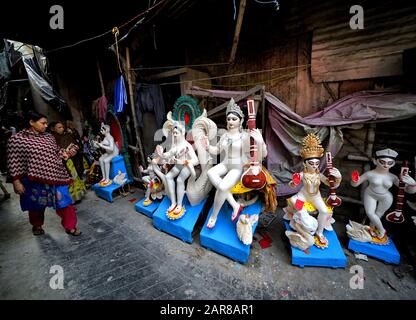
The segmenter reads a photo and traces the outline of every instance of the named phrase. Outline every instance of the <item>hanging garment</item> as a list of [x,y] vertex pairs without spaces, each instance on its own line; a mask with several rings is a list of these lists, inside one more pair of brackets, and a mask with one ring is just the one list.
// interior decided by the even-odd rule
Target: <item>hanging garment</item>
[[161,88],[159,84],[148,84],[136,83],[136,111],[138,123],[138,127],[143,127],[143,113],[148,112],[154,112],[155,116],[156,123],[158,128],[162,127],[165,120],[165,106]]
[[107,113],[107,104],[108,102],[106,96],[101,96],[98,100],[98,118],[100,122],[105,122]]
[[127,96],[123,77],[122,74],[118,80],[117,80],[115,88],[114,105],[114,109],[116,113],[122,113],[124,109],[124,105],[127,104]]

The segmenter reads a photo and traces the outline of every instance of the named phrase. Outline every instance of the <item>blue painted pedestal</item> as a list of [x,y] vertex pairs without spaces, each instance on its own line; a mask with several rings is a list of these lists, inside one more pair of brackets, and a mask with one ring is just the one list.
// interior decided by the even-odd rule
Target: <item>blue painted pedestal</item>
[[[114,191],[120,189],[122,186],[113,182],[111,185],[105,187],[101,187],[99,183],[97,183],[92,186],[92,190],[95,190],[96,195],[110,202],[113,202],[113,197],[112,195]],[[117,175],[119,169],[122,173],[126,173],[127,182],[125,183],[127,184],[133,181],[128,177],[123,157],[120,155],[115,157],[111,160],[110,173],[109,177],[112,179]]]
[[192,233],[199,216],[202,211],[207,198],[206,198],[197,205],[195,206],[191,206],[186,196],[184,197],[183,204],[186,210],[185,214],[179,219],[175,220],[171,220],[166,216],[166,212],[172,203],[166,195],[156,210],[153,215],[153,223],[154,227],[158,229],[174,236],[188,243],[192,243]]
[[152,218],[154,213],[159,206],[162,200],[157,199],[153,200],[151,201],[153,201],[150,205],[146,206],[143,205],[145,198],[143,198],[135,204],[135,209],[136,211],[145,215],[151,218]]
[[381,245],[370,243],[365,243],[354,240],[350,240],[348,245],[348,249],[352,250],[352,251],[364,254],[382,260],[387,263],[396,264],[400,264],[400,255],[393,242],[389,236],[389,245]]
[[[342,248],[338,239],[335,231],[331,231],[323,230],[324,235],[329,242],[329,248],[321,249],[313,245],[306,251],[310,252],[308,254],[298,248],[291,246],[292,256],[292,264],[297,265],[301,267],[308,266],[328,267],[337,268],[346,268],[347,260]],[[288,221],[284,220],[286,230],[294,231],[290,226]]]
[[[238,238],[236,230],[237,219],[233,222],[231,221],[232,209],[230,205],[226,202],[225,202],[218,215],[214,228],[210,229],[206,226],[212,214],[213,207],[211,207],[208,217],[200,234],[200,244],[204,247],[221,254],[234,260],[245,264],[248,260],[250,252],[250,245],[244,245]],[[244,208],[240,214],[247,214],[250,216],[254,214],[260,215],[261,207],[261,203],[259,199],[253,204]],[[253,235],[257,225],[257,221],[253,228]]]

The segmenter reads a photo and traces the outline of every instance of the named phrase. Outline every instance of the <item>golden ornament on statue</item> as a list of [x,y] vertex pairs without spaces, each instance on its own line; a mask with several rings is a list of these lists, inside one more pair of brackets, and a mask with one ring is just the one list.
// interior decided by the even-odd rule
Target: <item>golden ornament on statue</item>
[[317,158],[321,158],[323,156],[324,150],[319,139],[313,133],[309,133],[302,141],[303,145],[301,151],[300,149],[300,154],[303,159]]

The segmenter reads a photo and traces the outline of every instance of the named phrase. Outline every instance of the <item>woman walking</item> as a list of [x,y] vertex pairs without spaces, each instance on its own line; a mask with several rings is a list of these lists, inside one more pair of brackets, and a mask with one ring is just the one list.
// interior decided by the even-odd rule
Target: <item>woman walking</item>
[[62,161],[67,159],[76,152],[74,149],[65,150],[60,148],[51,134],[45,132],[47,127],[47,117],[34,111],[29,111],[26,116],[25,123],[27,127],[10,138],[8,144],[8,166],[10,175],[13,181],[14,192],[20,195],[20,202],[22,211],[28,211],[30,224],[34,235],[40,235],[44,234],[43,226],[44,220],[44,212],[47,207],[52,207],[56,209],[56,213],[61,217],[61,223],[68,234],[75,236],[82,234],[76,227],[77,219],[75,208],[72,204],[72,200],[67,187],[71,183],[71,179]]

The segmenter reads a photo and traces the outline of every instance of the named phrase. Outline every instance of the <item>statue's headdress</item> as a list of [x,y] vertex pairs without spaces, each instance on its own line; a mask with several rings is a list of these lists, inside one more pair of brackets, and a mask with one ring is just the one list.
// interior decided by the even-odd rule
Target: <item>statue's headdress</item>
[[300,149],[300,154],[301,156],[304,160],[312,158],[320,158],[323,156],[324,150],[319,139],[313,133],[309,133],[302,141],[303,145],[301,151]]
[[244,118],[244,114],[241,109],[235,102],[233,98],[231,98],[227,106],[226,113],[227,116],[230,112],[232,112],[236,114],[243,120]]
[[182,135],[185,135],[186,131],[185,126],[179,121],[174,120],[172,117],[172,113],[170,110],[167,115],[167,119],[163,125],[162,130],[163,133],[166,138],[174,128],[177,127],[180,131]]
[[379,150],[375,152],[376,159],[377,158],[390,158],[394,160],[397,158],[398,154],[397,152],[391,149],[387,148],[388,149]]

